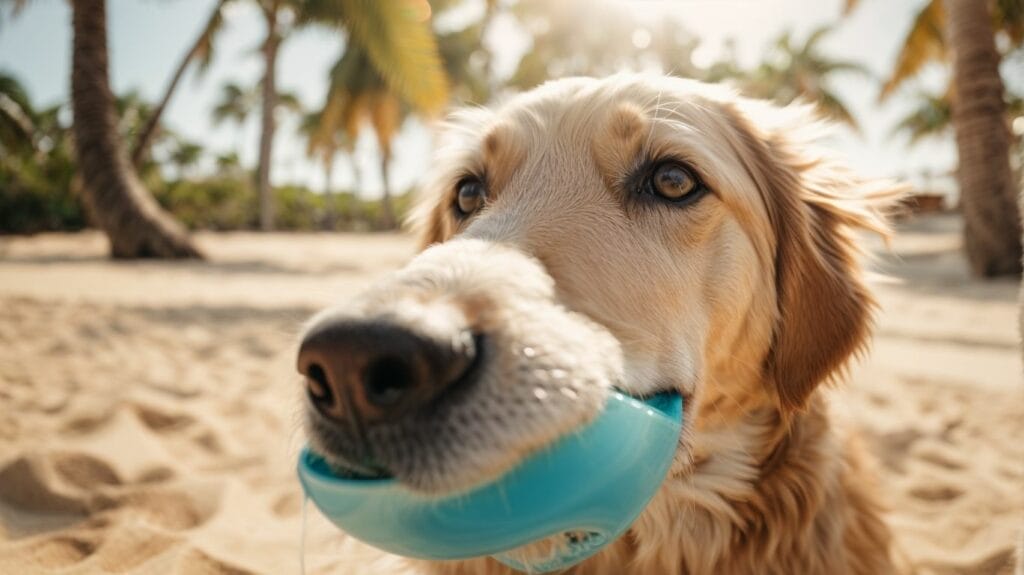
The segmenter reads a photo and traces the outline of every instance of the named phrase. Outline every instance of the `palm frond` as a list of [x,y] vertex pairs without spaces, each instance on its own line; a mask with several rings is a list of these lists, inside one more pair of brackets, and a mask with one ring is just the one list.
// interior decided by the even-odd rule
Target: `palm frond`
[[0,92],[0,148],[2,148],[9,133],[11,141],[16,139],[19,143],[35,149],[35,135],[36,129],[29,113],[16,101],[5,93]]
[[817,27],[810,33],[804,42],[802,51],[806,52],[810,52],[814,51],[820,41],[834,30],[834,26],[831,24],[826,24]]
[[1020,47],[1024,41],[1024,0],[996,0],[993,16],[995,20],[995,26],[997,30],[1001,30],[1006,33],[1014,47]]
[[191,57],[196,61],[198,70],[200,76],[207,71],[212,61],[214,40],[218,36],[224,25],[224,7],[233,0],[219,0],[217,5],[211,13],[200,35],[197,39],[192,50]]
[[918,13],[904,42],[891,76],[883,85],[880,95],[881,100],[887,99],[904,81],[917,74],[928,62],[946,59],[946,48],[943,34],[946,18],[942,0],[929,0],[928,4]]
[[947,132],[952,126],[952,112],[948,94],[939,96],[919,92],[918,97],[920,102],[913,110],[901,119],[893,129],[893,134],[900,133],[905,133],[909,135],[911,145],[924,138],[938,136]]
[[448,88],[447,81],[435,38],[429,24],[429,7],[424,0],[393,0],[380,2],[373,0],[306,0],[299,13],[303,19],[344,27],[349,33],[347,51],[357,46],[364,50],[370,61],[394,92],[420,111],[431,113],[439,111],[447,101]]
[[255,96],[253,92],[233,83],[222,85],[221,96],[211,112],[213,123],[217,125],[228,120],[240,123],[244,122],[245,118],[252,112],[255,104]]
[[859,124],[844,102],[838,96],[832,92],[827,90],[821,90],[816,99],[817,104],[820,110],[828,117],[844,124],[851,128],[855,132],[860,134],[861,130]]
[[296,93],[288,91],[279,91],[277,95],[277,107],[294,113],[302,113],[303,109],[303,106]]
[[369,104],[370,120],[376,134],[381,151],[386,156],[391,156],[391,142],[401,123],[402,117],[400,100],[389,92],[378,92]]

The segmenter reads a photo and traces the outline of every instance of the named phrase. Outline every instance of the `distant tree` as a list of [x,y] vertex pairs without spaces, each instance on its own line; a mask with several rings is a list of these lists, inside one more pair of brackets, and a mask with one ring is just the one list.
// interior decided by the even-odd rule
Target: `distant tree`
[[224,122],[231,122],[242,126],[255,109],[258,102],[258,95],[254,89],[246,89],[235,83],[230,82],[222,86],[220,99],[215,104],[211,114],[214,125],[218,125]]
[[[215,127],[227,122],[234,123],[240,129],[252,115],[260,104],[260,97],[261,89],[259,84],[251,87],[244,87],[232,81],[222,86],[220,98],[216,102],[211,112],[211,118]],[[279,92],[276,98],[276,112],[302,113],[302,107],[298,97],[292,92]]]
[[202,146],[198,143],[179,138],[175,146],[170,155],[170,159],[176,169],[178,178],[183,179],[191,174],[192,171],[202,158],[204,151]]
[[356,140],[363,122],[367,120],[374,131],[381,154],[380,165],[383,186],[381,226],[392,229],[397,223],[392,202],[388,170],[391,159],[391,143],[409,108],[424,114],[434,114],[447,102],[448,86],[434,35],[429,25],[429,4],[414,1],[374,2],[367,0],[309,0],[301,11],[304,22],[346,29],[351,38],[329,75],[329,87],[324,106],[320,111],[322,132],[313,136],[321,141],[329,141],[340,128],[352,142]]
[[[311,158],[315,158],[319,160],[324,169],[324,183],[325,210],[324,225],[325,229],[334,229],[337,223],[336,202],[334,201],[332,180],[336,159],[340,153],[351,157],[354,143],[344,125],[338,124],[331,126],[325,124],[323,111],[306,113],[300,123],[300,132],[307,138],[307,155]],[[353,173],[357,172],[355,161],[351,162]],[[358,199],[358,183],[356,187],[356,199]],[[334,121],[341,120],[335,114]]]
[[157,257],[201,257],[199,250],[194,246],[183,228],[159,206],[142,184],[133,168],[118,132],[114,98],[109,87],[105,0],[72,0],[73,43],[72,64],[72,98],[75,144],[86,204],[98,224],[106,233],[110,241],[112,256],[120,258]]
[[232,151],[216,155],[215,162],[218,171],[223,173],[238,174],[241,170],[241,164],[240,159],[237,153]]
[[233,0],[218,0],[198,36],[189,47],[184,56],[174,71],[161,99],[149,115],[145,124],[141,127],[135,140],[131,152],[131,160],[136,169],[140,168],[158,131],[162,116],[186,71],[194,63],[198,63],[200,72],[205,71],[212,60],[213,50],[213,40],[223,25],[224,19],[224,7]]
[[[438,110],[447,98],[446,82],[437,54],[437,49],[428,26],[429,7],[424,1],[402,0],[379,2],[372,0],[248,0],[260,10],[266,25],[266,32],[260,49],[264,65],[259,100],[261,123],[257,181],[261,229],[272,230],[274,218],[270,174],[279,97],[277,87],[277,57],[282,43],[296,27],[315,23],[347,32],[346,46],[364,49],[371,62],[396,92],[412,99],[420,98],[417,104]],[[213,37],[218,30],[221,4],[209,21],[218,25],[206,28],[212,32],[201,34],[198,44],[207,56]],[[422,7],[428,7],[425,19]]]
[[929,137],[937,137],[947,133],[952,126],[952,113],[949,94],[936,95],[921,91],[916,93],[916,103],[914,108],[896,124],[894,132],[902,132],[907,134],[912,144]]
[[[953,131],[952,94],[948,91],[941,95],[932,94],[925,91],[917,91],[914,96],[916,102],[914,108],[898,122],[894,129],[894,133],[901,132],[908,136],[912,144],[926,138],[934,138],[947,136]],[[1005,97],[1007,124],[1012,124],[1013,120],[1024,115],[1024,97],[1006,92]]]
[[800,99],[816,106],[823,115],[859,131],[858,123],[842,98],[831,86],[832,78],[839,74],[850,73],[865,76],[869,74],[865,67],[854,61],[837,59],[825,53],[820,44],[832,30],[832,26],[821,26],[810,32],[802,42],[795,42],[791,31],[782,32],[764,51],[761,62],[752,70],[745,69],[737,61],[734,44],[727,45],[726,56],[699,74],[704,80],[713,82],[730,81],[748,96],[772,100],[783,105]]
[[320,113],[321,122],[318,129],[310,136],[317,141],[328,142],[341,130],[351,142],[357,139],[364,121],[368,122],[376,137],[380,154],[380,173],[382,181],[381,216],[380,225],[386,229],[394,228],[397,223],[394,212],[388,171],[391,159],[391,142],[406,115],[401,101],[370,62],[367,54],[356,46],[348,47],[342,57],[332,70],[330,89],[327,101]]
[[867,76],[869,72],[860,64],[853,61],[836,59],[825,54],[819,44],[832,30],[832,26],[821,26],[812,31],[801,43],[794,42],[791,31],[784,32],[767,51],[761,63],[749,76],[740,82],[741,87],[747,92],[756,97],[771,99],[784,105],[800,98],[815,105],[825,115],[858,131],[859,125],[840,95],[830,87],[831,80],[836,74],[849,73]]

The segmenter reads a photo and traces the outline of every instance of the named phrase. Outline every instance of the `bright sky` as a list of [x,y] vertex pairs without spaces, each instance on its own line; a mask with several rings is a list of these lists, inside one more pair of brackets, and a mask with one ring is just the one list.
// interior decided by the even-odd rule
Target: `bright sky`
[[[647,17],[664,9],[684,16],[687,27],[705,42],[695,55],[703,65],[714,60],[727,38],[734,38],[742,63],[754,64],[765,45],[787,27],[801,37],[820,24],[839,21],[839,28],[824,41],[824,48],[833,55],[862,62],[879,79],[887,75],[913,17],[924,0],[862,0],[853,15],[840,21],[842,0],[618,0]],[[149,100],[157,100],[175,66],[209,14],[215,0],[108,0],[113,87],[118,92],[137,88]],[[228,80],[251,86],[263,70],[257,50],[263,34],[261,17],[247,2],[233,7],[225,31],[218,41],[213,65],[203,78],[186,77],[165,117],[170,128],[216,152],[240,148],[243,164],[255,164],[258,135],[257,118],[251,118],[241,130],[231,124],[213,127],[209,113]],[[836,86],[863,126],[862,136],[842,132],[833,145],[864,175],[908,177],[921,183],[921,171],[946,172],[955,165],[955,149],[950,140],[908,147],[904,135],[892,136],[892,128],[912,102],[901,96],[879,105],[875,84],[853,76],[836,78]],[[25,84],[35,105],[42,106],[67,100],[70,80],[71,27],[69,3],[61,0],[35,0],[16,18],[5,17],[0,32],[0,68],[13,73]],[[303,30],[284,43],[279,66],[279,86],[296,93],[308,109],[319,106],[325,93],[327,72],[343,48],[339,38],[324,31]],[[272,176],[275,183],[303,182],[319,190],[323,185],[323,169],[305,158],[305,145],[296,133],[294,120],[286,120],[279,130]],[[391,177],[397,191],[412,186],[429,165],[431,134],[420,122],[412,121],[396,141]],[[489,44],[499,47],[499,66],[510,67],[529,43],[509,20],[495,24]],[[356,155],[366,196],[380,194],[375,141],[366,136],[358,143]],[[352,167],[339,161],[334,178],[335,186],[352,186]],[[941,75],[934,70],[928,79],[932,85],[941,84]],[[946,190],[951,183],[943,181],[934,184]]]

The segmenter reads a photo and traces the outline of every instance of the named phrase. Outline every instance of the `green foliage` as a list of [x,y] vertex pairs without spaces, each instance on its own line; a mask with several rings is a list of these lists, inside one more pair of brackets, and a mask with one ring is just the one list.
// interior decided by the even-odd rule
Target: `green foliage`
[[69,139],[69,128],[60,122],[60,107],[55,107],[39,111],[35,110],[22,86],[13,76],[0,72],[0,233],[30,233],[55,230],[79,229],[85,226],[85,220],[77,197],[72,191],[72,183],[75,170]]
[[709,68],[706,79],[710,81],[733,80],[746,95],[760,98],[769,99],[781,104],[788,104],[798,99],[814,104],[822,114],[855,130],[859,129],[857,122],[838,93],[831,89],[829,79],[838,73],[852,73],[868,77],[868,71],[857,62],[834,59],[821,50],[820,43],[833,29],[827,25],[813,30],[802,42],[795,42],[790,31],[783,32],[765,51],[760,64],[754,70],[743,70],[734,60],[734,54]]
[[249,178],[227,177],[214,177],[198,180],[180,180],[168,183],[165,187],[153,189],[155,198],[181,222],[190,229],[227,230],[256,228],[258,220],[256,195]]
[[35,147],[35,114],[33,110],[26,91],[17,79],[6,73],[0,71],[0,154],[33,152]]
[[[164,188],[155,190],[155,195],[159,202],[189,229],[220,230],[258,229],[258,220],[256,194],[249,174],[242,174],[169,182]],[[381,214],[380,201],[358,201],[351,192],[336,193],[328,197],[301,186],[289,185],[276,187],[274,191],[277,225],[280,230],[301,231],[333,230],[342,231],[380,229]],[[399,214],[403,214],[410,204],[409,193],[396,198],[395,206]],[[327,217],[330,213],[328,202],[333,204],[333,218]]]
[[952,127],[952,111],[949,94],[941,95],[935,95],[920,91],[916,96],[917,100],[913,109],[897,123],[893,131],[907,133],[911,144],[916,143],[925,138],[936,137],[946,134]]
[[80,230],[87,225],[79,199],[72,191],[73,163],[65,153],[50,155],[44,162],[7,157],[0,161],[0,233],[33,233],[47,231]]

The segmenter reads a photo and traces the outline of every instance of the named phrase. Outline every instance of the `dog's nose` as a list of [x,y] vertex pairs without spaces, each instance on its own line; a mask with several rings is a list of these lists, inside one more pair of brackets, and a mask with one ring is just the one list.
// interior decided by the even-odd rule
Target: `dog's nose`
[[336,421],[355,420],[367,424],[395,421],[427,405],[457,383],[466,379],[478,356],[481,339],[466,329],[451,328],[438,330],[436,326],[429,333],[385,321],[369,321],[345,319],[328,319],[316,324],[308,331],[301,344],[298,356],[298,370],[305,378],[308,396],[318,412]]

